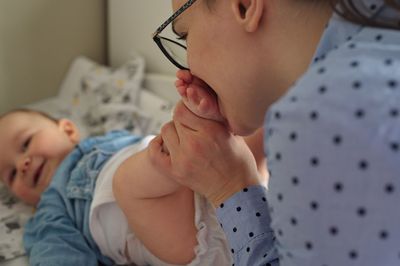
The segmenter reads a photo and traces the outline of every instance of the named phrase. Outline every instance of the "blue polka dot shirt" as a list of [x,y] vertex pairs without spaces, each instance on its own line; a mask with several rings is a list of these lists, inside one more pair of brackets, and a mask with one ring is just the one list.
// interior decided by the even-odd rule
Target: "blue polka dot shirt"
[[[326,28],[309,69],[285,95],[271,107],[267,114],[265,124],[265,144],[270,173],[269,190],[259,186],[252,186],[237,193],[217,208],[217,216],[229,242],[235,265],[264,265],[323,266],[354,265],[372,266],[381,265],[400,265],[400,43],[400,31],[359,26],[344,20],[334,14]],[[371,16],[400,17],[398,13],[383,4],[383,0],[366,0],[361,2],[365,12]]]

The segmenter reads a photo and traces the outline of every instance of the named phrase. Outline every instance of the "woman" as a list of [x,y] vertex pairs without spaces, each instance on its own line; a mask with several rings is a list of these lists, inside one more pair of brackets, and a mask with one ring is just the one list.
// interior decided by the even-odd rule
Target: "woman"
[[[191,73],[209,85],[218,97],[219,108],[228,123],[230,131],[238,135],[248,135],[262,125],[265,113],[265,144],[270,172],[269,192],[258,185],[256,168],[250,153],[240,139],[229,134],[224,126],[195,116],[181,103],[175,108],[174,121],[164,126],[161,136],[150,144],[153,161],[161,171],[169,173],[179,182],[206,196],[217,208],[218,218],[227,236],[236,265],[400,265],[400,213],[396,211],[400,196],[400,106],[400,2],[393,0],[353,0],[335,1],[283,0],[208,0],[192,1],[172,0],[173,6],[177,13],[156,32],[155,38],[163,49],[166,41],[158,35],[165,25],[172,21],[174,30],[187,43],[187,65],[173,54],[168,54],[169,59],[177,66],[190,69]],[[163,142],[170,153],[163,153]]]

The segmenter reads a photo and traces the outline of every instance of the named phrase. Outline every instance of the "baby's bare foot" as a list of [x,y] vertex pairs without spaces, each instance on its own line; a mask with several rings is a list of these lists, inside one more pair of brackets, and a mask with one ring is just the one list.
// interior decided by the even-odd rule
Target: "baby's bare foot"
[[208,119],[222,122],[224,119],[219,111],[217,98],[214,92],[205,88],[192,84],[187,88],[186,93],[186,99],[183,97],[183,101],[188,108],[194,113],[200,117]]
[[178,79],[175,84],[179,94],[181,95],[183,101],[187,108],[200,117],[221,122],[225,120],[219,111],[217,97],[214,91],[205,83],[199,79],[193,77],[189,71],[179,71],[177,74]]

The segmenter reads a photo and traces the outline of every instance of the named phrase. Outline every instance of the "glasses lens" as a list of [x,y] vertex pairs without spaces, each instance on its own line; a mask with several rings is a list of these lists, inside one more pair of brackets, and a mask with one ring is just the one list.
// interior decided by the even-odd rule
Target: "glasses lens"
[[180,65],[185,68],[188,68],[187,59],[187,55],[186,48],[182,45],[181,45],[176,42],[167,39],[161,38],[161,43],[164,48],[171,58],[173,60]]

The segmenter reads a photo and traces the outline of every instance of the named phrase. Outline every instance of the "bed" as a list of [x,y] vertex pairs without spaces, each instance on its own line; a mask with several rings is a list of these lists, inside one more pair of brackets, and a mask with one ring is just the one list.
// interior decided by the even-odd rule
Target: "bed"
[[[138,135],[157,134],[163,124],[171,119],[173,107],[178,98],[173,85],[174,78],[168,75],[145,73],[145,60],[139,56],[130,56],[121,66],[114,68],[103,66],[83,56],[79,56],[73,62],[61,85],[57,96],[29,104],[25,107],[45,112],[56,118],[69,118],[78,124],[82,137],[97,135],[116,129],[124,129]],[[0,265],[17,266],[29,265],[22,246],[23,225],[33,213],[33,209],[17,200],[0,184]]]

